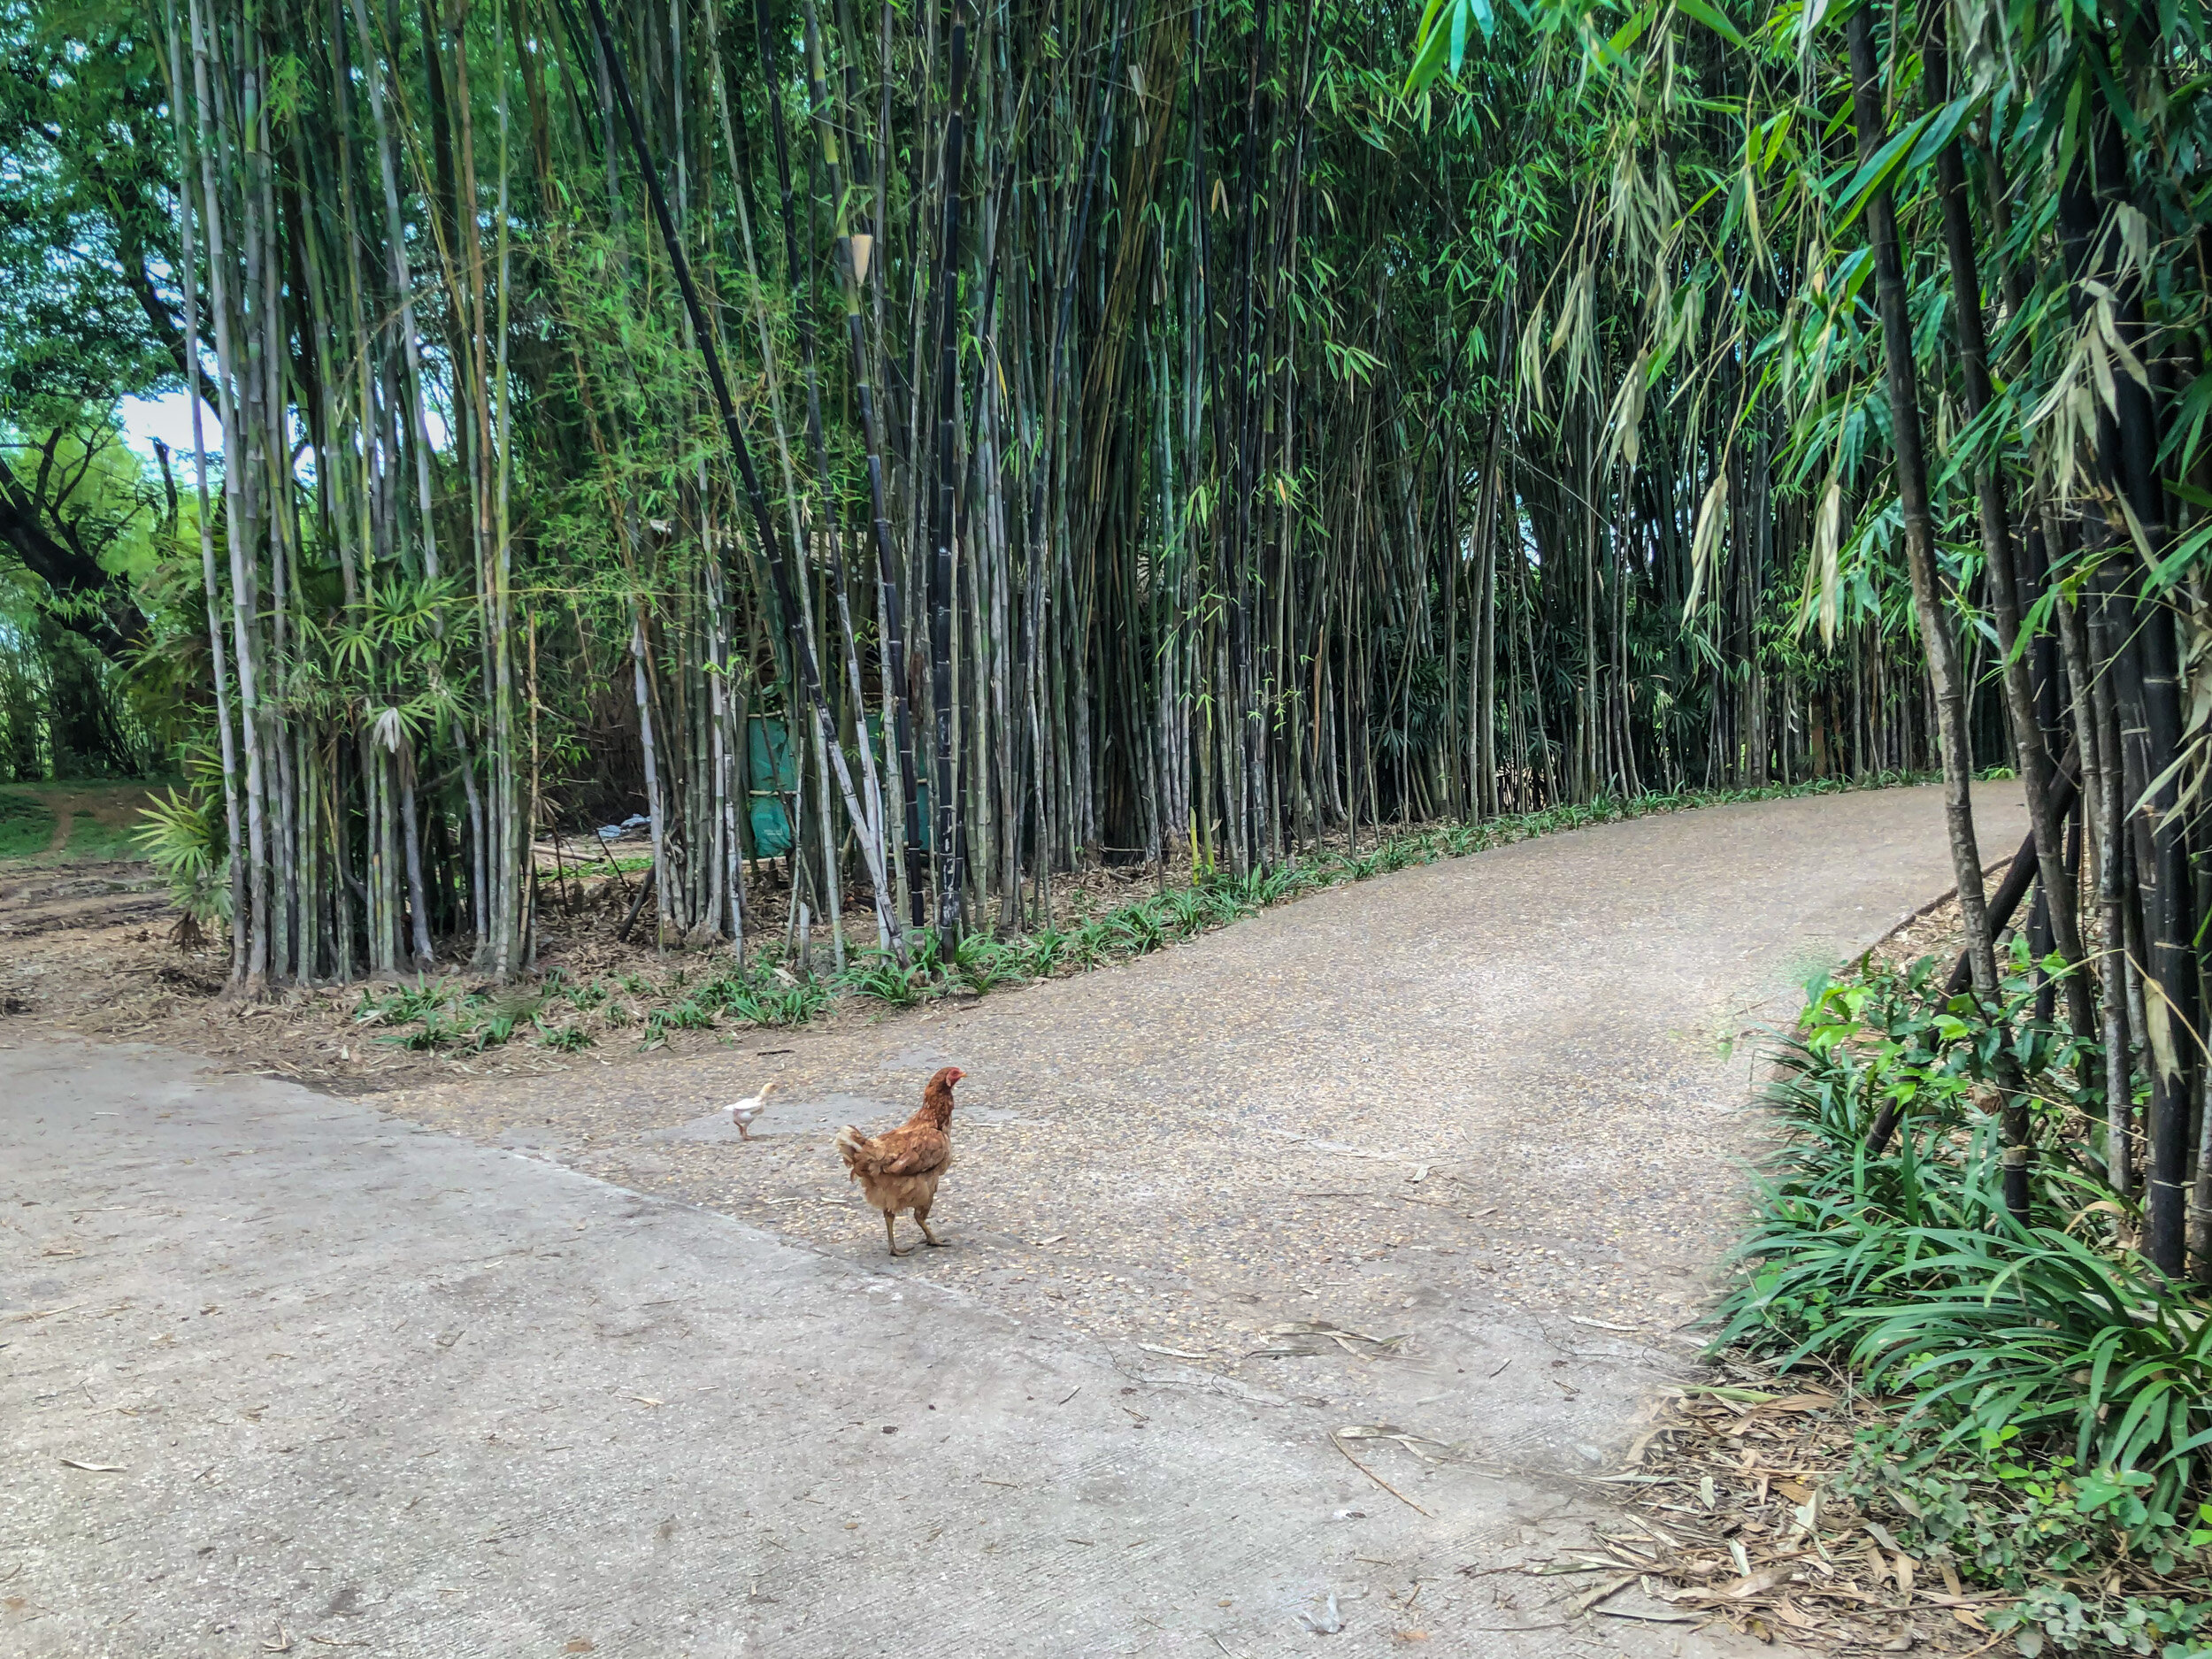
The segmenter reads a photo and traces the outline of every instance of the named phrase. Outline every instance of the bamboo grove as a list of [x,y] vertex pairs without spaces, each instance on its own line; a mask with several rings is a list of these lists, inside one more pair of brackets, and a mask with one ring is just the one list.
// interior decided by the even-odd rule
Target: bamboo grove
[[[542,826],[613,809],[650,817],[660,937],[699,943],[786,933],[803,909],[838,941],[897,951],[908,927],[1008,929],[1043,912],[1056,876],[1107,860],[1247,871],[1332,838],[1569,800],[1931,764],[1934,709],[1901,599],[1874,564],[1846,579],[1818,642],[1789,621],[1816,517],[1725,299],[1682,326],[1679,367],[1654,367],[1633,420],[1609,404],[1640,317],[1632,285],[1588,275],[1587,250],[1666,242],[1663,205],[1617,233],[1592,165],[1611,119],[1571,52],[1524,27],[1454,94],[1405,95],[1409,17],[1323,1],[1176,11],[1143,0],[1050,7],[651,4],[603,16],[588,0],[399,5],[180,0],[139,17],[23,12],[12,24],[19,142],[111,220],[112,257],[173,370],[203,392],[202,453],[181,457],[148,655],[185,664],[203,742],[196,817],[242,989],[469,961],[496,977],[527,967]],[[1994,696],[1974,709],[1984,758],[2003,753]],[[764,844],[789,885],[761,905]]]

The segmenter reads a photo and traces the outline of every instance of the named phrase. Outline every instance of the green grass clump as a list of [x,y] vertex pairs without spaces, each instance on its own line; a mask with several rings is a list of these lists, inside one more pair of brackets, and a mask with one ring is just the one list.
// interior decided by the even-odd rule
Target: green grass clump
[[1009,941],[987,934],[976,933],[964,936],[958,941],[946,974],[976,995],[982,995],[1002,983],[1017,983],[1026,978],[1020,951]]
[[135,824],[103,822],[94,813],[81,809],[74,811],[65,852],[68,858],[104,861],[145,858],[145,851],[138,843]]
[[[2015,946],[1994,1014],[1942,990],[1949,964],[1927,957],[1903,972],[1867,967],[1847,983],[1817,983],[1770,1094],[1795,1134],[1758,1187],[1756,1223],[1742,1246],[1716,1340],[1767,1353],[1784,1369],[1817,1358],[1862,1392],[1901,1402],[1886,1427],[1864,1435],[1840,1494],[1978,1582],[2022,1598],[2000,1611],[2022,1649],[2197,1653],[2192,1632],[2212,1626],[2212,1305],[2132,1251],[2139,1207],[2106,1182],[2100,1112],[2078,1079],[2102,1076],[2101,1055],[2062,1028],[2033,1020],[2034,986],[2024,946]],[[2003,1203],[1999,1081],[2028,1101],[2034,1156],[2029,1216],[2016,1218]],[[1886,1104],[1901,1112],[1892,1146],[1878,1158],[1864,1150],[1868,1126]]]
[[908,1007],[920,1001],[931,988],[928,972],[914,963],[901,964],[890,952],[872,949],[865,952],[848,969],[844,978],[845,987],[856,995],[873,999],[893,1007]]
[[537,1023],[542,1045],[557,1052],[576,1053],[594,1045],[595,1040],[585,1029],[573,1024],[557,1026],[549,1025],[541,1018]]
[[588,1033],[558,1034],[544,1024],[541,1015],[555,1000],[554,988],[466,989],[443,979],[414,986],[392,988],[365,987],[353,1011],[357,1024],[388,1027],[376,1041],[409,1051],[432,1052],[452,1048],[484,1049],[504,1046],[527,1028],[547,1046],[567,1049],[589,1044]]
[[0,791],[0,858],[25,857],[46,852],[51,843],[56,825],[55,814],[42,803],[29,795],[14,791]]

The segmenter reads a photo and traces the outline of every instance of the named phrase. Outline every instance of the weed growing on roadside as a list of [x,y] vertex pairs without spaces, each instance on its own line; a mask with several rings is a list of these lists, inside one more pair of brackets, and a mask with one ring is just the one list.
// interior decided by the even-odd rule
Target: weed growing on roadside
[[[2139,1209],[2105,1181],[2101,1117],[2078,1079],[2102,1076],[2097,1050],[2032,1018],[2032,965],[2016,944],[1994,1017],[1941,988],[1949,964],[1925,958],[1903,971],[1866,966],[1851,980],[1816,984],[1769,1096],[1794,1130],[1791,1143],[1759,1181],[1755,1226],[1738,1251],[1739,1277],[1720,1310],[1718,1339],[1773,1355],[1783,1368],[1816,1356],[1844,1371],[1857,1390],[1896,1402],[1886,1427],[1866,1433],[1835,1495],[1879,1517],[1913,1552],[1952,1562],[1962,1577],[2018,1598],[1992,1611],[1990,1628],[2011,1631],[2021,1650],[2200,1653],[2196,1632],[2212,1629],[2212,1310],[2190,1287],[2169,1282],[2132,1248]],[[2031,1210],[2024,1223],[2003,1202],[1999,1081],[2027,1097],[2034,1148]],[[1886,1104],[1900,1112],[1894,1144],[1879,1158],[1865,1151],[1866,1129]]]
[[588,1032],[577,1025],[549,1026],[541,1018],[537,1023],[541,1041],[545,1047],[556,1052],[578,1053],[593,1045],[595,1041]]
[[846,972],[845,985],[855,995],[870,997],[893,1007],[908,1007],[921,1000],[928,987],[928,976],[917,965],[901,964],[887,951],[872,950],[864,953]]

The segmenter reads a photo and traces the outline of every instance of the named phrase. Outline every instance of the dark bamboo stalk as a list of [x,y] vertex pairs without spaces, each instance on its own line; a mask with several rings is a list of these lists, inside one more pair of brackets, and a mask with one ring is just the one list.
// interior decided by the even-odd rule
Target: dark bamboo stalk
[[[1997,456],[1989,450],[1976,467],[1976,484],[1980,532],[2004,664],[2003,682],[2032,824],[2045,916],[2052,939],[2067,968],[2064,980],[2071,1028],[2085,1033],[2094,1027],[2088,979],[2078,971],[2084,954],[2076,922],[2078,902],[2063,858],[2062,810],[2054,809],[2052,777],[2027,655],[2021,648],[2022,607],[2004,488]],[[1982,419],[1993,396],[1974,235],[1970,221],[1962,147],[1955,138],[1938,152],[1938,184],[1970,424]],[[1945,24],[1940,12],[1932,14],[1923,53],[1932,101],[1948,102],[1949,81]]]
[[959,367],[956,326],[961,191],[965,157],[965,89],[967,75],[967,25],[964,0],[953,0],[940,238],[936,333],[938,341],[936,470],[933,525],[933,555],[929,594],[933,683],[932,708],[936,734],[933,856],[937,870],[937,928],[949,940],[959,931],[961,870],[956,840],[959,818],[955,793],[953,662],[955,493],[957,471]]
[[[1893,423],[1893,462],[1903,512],[1906,553],[1918,628],[1937,703],[1946,790],[1946,823],[1959,890],[1962,925],[1978,997],[1993,1003],[1998,992],[1992,936],[1980,883],[1980,866],[1969,791],[1972,759],[1957,646],[1940,603],[1921,430],[1918,388],[1901,250],[1887,185],[1873,192],[1864,212],[1875,256],[1877,304],[1884,338],[1885,373]],[[1863,163],[1872,158],[1887,137],[1870,12],[1862,7],[1847,24],[1856,137]]]

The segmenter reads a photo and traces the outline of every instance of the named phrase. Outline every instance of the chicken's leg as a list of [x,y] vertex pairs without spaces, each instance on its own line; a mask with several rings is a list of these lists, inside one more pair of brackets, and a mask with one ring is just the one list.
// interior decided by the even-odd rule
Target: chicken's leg
[[937,1237],[928,1225],[929,1206],[916,1206],[912,1212],[914,1218],[923,1232],[926,1242],[932,1247],[942,1247],[945,1241]]
[[890,1254],[895,1257],[912,1253],[913,1246],[902,1250],[895,1244],[895,1212],[887,1210],[882,1212],[886,1225],[887,1240]]

